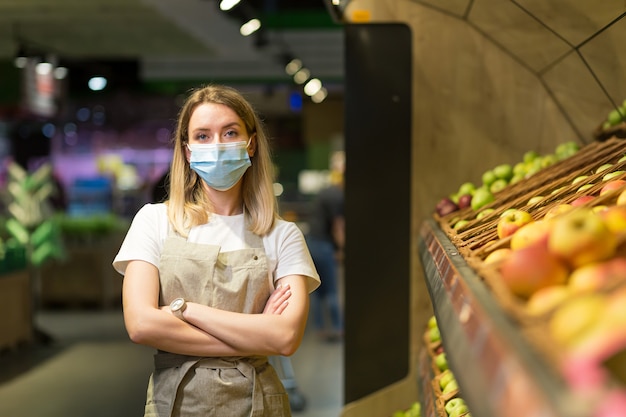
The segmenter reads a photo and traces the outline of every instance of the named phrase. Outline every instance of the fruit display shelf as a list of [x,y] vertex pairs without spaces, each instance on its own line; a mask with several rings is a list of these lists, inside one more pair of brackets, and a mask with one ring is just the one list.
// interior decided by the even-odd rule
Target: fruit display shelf
[[[562,379],[519,331],[514,321],[510,320],[481,279],[467,263],[455,245],[434,220],[428,220],[422,224],[419,240],[419,252],[426,278],[427,284],[450,367],[457,378],[462,395],[474,415],[484,417],[506,415],[510,417],[555,417],[560,416],[579,417],[591,415],[592,405],[574,395]],[[420,389],[423,404],[428,404],[434,390],[430,386],[430,370],[424,359],[420,364],[418,385]]]

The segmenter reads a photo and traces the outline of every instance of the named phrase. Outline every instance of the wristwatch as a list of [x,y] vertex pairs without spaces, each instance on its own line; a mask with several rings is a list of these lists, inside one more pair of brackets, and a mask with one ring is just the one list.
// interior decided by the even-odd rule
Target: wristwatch
[[171,311],[173,315],[181,320],[185,321],[183,314],[187,306],[186,301],[182,298],[176,298],[171,302],[170,307]]

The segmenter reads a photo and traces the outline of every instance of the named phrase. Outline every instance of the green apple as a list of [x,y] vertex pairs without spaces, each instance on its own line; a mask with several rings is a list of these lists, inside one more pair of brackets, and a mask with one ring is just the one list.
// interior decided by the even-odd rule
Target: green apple
[[494,194],[504,189],[508,184],[507,180],[499,178],[500,179],[497,179],[491,184],[489,188],[490,192]]
[[528,205],[532,205],[538,203],[544,199],[546,197],[539,195],[531,197],[528,201],[527,204]]
[[550,166],[555,164],[558,160],[556,156],[551,154],[549,154],[542,157],[541,158],[541,168],[546,168]]
[[439,384],[441,389],[443,390],[448,383],[456,379],[454,375],[450,369],[445,369],[447,370],[443,371],[439,377]]
[[481,211],[476,215],[476,219],[480,219],[486,216],[495,211],[495,209],[493,208],[486,208]]
[[516,174],[510,179],[509,184],[514,184],[524,179],[525,179],[526,175],[524,174]]
[[455,225],[453,227],[454,230],[458,230],[460,229],[469,223],[469,220],[465,219],[462,219],[453,224]]
[[514,175],[522,175],[522,176],[526,174],[526,164],[523,162],[517,162],[513,167],[513,171]]
[[579,144],[573,141],[569,141],[558,145],[555,150],[555,154],[559,160],[565,159],[571,156],[580,150]]
[[456,379],[449,382],[442,391],[443,394],[446,394],[457,391],[459,389],[457,380]]
[[441,352],[435,356],[435,364],[440,371],[444,371],[449,368],[448,367],[447,357],[445,352]]
[[603,176],[602,181],[608,181],[619,176],[623,175],[626,171],[622,170],[618,170],[606,174]]
[[464,195],[472,195],[476,189],[476,186],[471,182],[464,182],[459,188],[457,195],[461,196]]
[[598,167],[595,171],[596,175],[597,174],[604,171],[609,169],[613,167],[613,164],[609,163],[607,163]]
[[574,185],[590,177],[588,176],[590,175],[582,175],[575,177],[572,181],[572,185]]
[[434,343],[435,342],[439,342],[441,339],[440,331],[438,327],[433,327],[428,329],[428,337],[430,342]]
[[535,151],[533,150],[529,150],[531,151],[527,151],[523,156],[523,162],[528,163],[532,162],[533,161],[538,158],[539,158],[539,154]]
[[609,123],[613,126],[614,126],[620,123],[624,120],[624,116],[616,109],[613,109],[608,115],[607,119]]
[[583,185],[577,189],[577,193],[578,191],[579,193],[589,189],[593,187],[596,184],[590,183]]
[[447,401],[444,406],[445,410],[448,415],[455,409],[462,406],[466,406],[465,402],[462,398],[456,397]]
[[464,404],[452,409],[450,413],[448,413],[448,417],[459,417],[469,412],[469,410],[466,404]]
[[493,172],[498,179],[503,179],[508,182],[513,176],[514,175],[513,168],[510,164],[501,164],[493,168]]
[[487,188],[479,187],[474,193],[471,203],[471,207],[474,211],[478,211],[482,207],[494,201],[495,199],[494,195]]
[[435,317],[434,315],[430,317],[428,321],[428,328],[431,329],[437,327],[437,322],[436,315]]
[[626,161],[626,154],[624,155],[616,162],[621,163],[625,161]]
[[497,179],[498,179],[493,170],[489,170],[485,172],[484,172],[482,176],[482,182],[483,186],[490,186]]

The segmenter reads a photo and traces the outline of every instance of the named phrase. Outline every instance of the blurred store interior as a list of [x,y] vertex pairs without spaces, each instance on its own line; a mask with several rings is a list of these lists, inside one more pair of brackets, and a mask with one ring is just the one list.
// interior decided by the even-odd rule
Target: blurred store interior
[[[152,201],[153,188],[169,167],[174,123],[183,98],[191,88],[210,83],[226,84],[241,90],[255,106],[271,136],[278,177],[275,187],[282,216],[306,228],[309,203],[317,191],[327,183],[331,155],[343,151],[343,32],[325,1],[249,0],[242,1],[194,0],[54,1],[25,0],[0,2],[0,219],[4,227],[15,213],[9,207],[20,197],[11,191],[13,180],[32,181],[51,204],[51,211],[41,214],[41,225],[53,218],[63,237],[40,249],[32,300],[28,300],[31,288],[5,278],[0,284],[18,287],[25,299],[14,302],[11,323],[0,325],[0,398],[0,414],[32,416],[97,415],[98,400],[90,399],[93,410],[47,406],[45,410],[18,405],[20,396],[40,391],[47,375],[42,369],[73,349],[69,346],[93,342],[108,345],[115,342],[133,351],[123,331],[120,308],[121,278],[110,265],[132,217],[142,205]],[[341,343],[315,348],[318,341],[313,339],[303,354],[312,357],[295,365],[307,390],[310,415],[328,415],[328,405],[338,413],[341,401]],[[4,261],[1,272],[11,279],[30,264],[10,233],[1,227],[0,246]],[[321,349],[326,349],[330,381],[320,383],[314,359]],[[145,390],[145,363],[129,361],[126,370],[140,376],[139,392]],[[35,178],[49,168],[48,176],[53,192]],[[102,410],[103,415],[119,415],[125,400],[118,397],[118,409]],[[63,397],[80,393],[59,391],[49,402],[64,402]],[[86,393],[104,388],[97,385],[80,384]],[[21,328],[36,327],[35,339]],[[330,396],[318,390],[325,386],[334,389]],[[78,357],[72,374],[82,366]],[[10,290],[0,285],[0,293],[10,294]],[[32,309],[24,309],[22,301],[32,304]]]

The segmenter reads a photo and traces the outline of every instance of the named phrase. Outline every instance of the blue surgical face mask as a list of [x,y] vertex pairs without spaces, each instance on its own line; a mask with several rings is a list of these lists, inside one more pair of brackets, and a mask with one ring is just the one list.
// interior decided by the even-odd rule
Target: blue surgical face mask
[[188,148],[191,152],[190,161],[190,167],[212,188],[221,191],[225,191],[233,187],[242,177],[245,172],[251,165],[251,162],[247,150],[248,143],[244,141],[239,142],[206,144],[187,144]]

